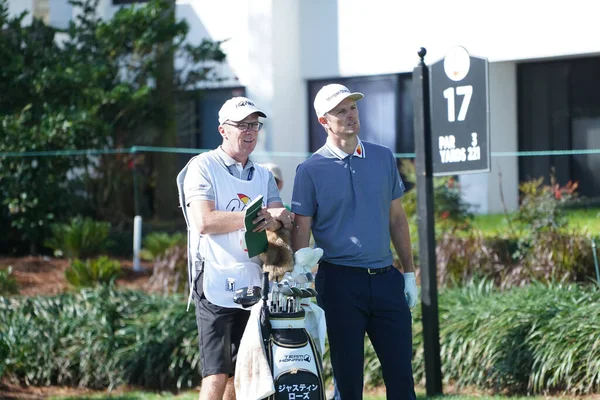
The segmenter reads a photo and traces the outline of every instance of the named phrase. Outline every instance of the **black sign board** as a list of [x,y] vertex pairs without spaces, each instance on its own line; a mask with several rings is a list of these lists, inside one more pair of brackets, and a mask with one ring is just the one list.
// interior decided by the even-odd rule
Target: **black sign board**
[[433,174],[437,176],[470,173],[490,172],[488,65],[487,59],[470,56],[464,47],[455,47],[443,58],[430,66],[431,141],[433,168]]

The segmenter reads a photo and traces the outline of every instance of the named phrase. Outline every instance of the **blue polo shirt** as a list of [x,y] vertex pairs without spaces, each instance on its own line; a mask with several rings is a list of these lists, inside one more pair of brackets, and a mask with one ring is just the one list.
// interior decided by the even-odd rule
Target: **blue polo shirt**
[[387,266],[392,264],[389,223],[391,201],[404,195],[404,186],[399,174],[393,154],[388,147],[360,141],[353,155],[348,155],[332,145],[326,144],[297,167],[292,198],[292,213],[312,217],[312,231],[316,246],[322,248],[324,252],[322,260],[339,265],[368,268],[378,268]]

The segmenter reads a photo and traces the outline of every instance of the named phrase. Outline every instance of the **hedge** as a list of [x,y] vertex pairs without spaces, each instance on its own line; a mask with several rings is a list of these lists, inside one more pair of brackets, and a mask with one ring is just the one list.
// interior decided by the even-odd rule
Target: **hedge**
[[[52,297],[0,297],[0,376],[29,385],[63,385],[96,388],[110,388],[123,384],[137,385],[150,389],[182,389],[196,386],[200,383],[196,324],[193,312],[186,312],[184,299],[180,296],[160,296],[108,287],[100,287]],[[600,290],[574,285],[550,285],[534,284],[524,287],[501,290],[490,282],[480,281],[461,288],[444,289],[440,292],[439,301],[441,358],[444,380],[459,386],[472,386],[504,393],[522,393],[539,394],[551,392],[587,394],[600,392],[600,321]],[[421,315],[418,307],[413,313],[414,347],[413,367],[416,382],[424,383],[424,368]],[[365,383],[368,387],[380,385],[382,380],[379,364],[370,343],[366,338]],[[327,377],[332,375],[326,352],[324,363]]]

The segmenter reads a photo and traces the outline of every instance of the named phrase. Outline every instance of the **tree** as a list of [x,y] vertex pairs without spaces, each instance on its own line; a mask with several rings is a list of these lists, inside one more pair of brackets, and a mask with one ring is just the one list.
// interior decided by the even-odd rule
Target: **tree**
[[[77,17],[65,31],[59,31],[35,19],[29,26],[23,26],[24,14],[10,18],[7,0],[0,0],[0,56],[5,62],[0,73],[0,176],[0,205],[5,208],[0,215],[22,236],[31,243],[33,253],[46,233],[50,222],[63,221],[77,213],[85,213],[115,222],[131,215],[125,211],[133,196],[122,196],[123,188],[132,188],[131,177],[132,156],[128,154],[82,156],[22,157],[12,153],[30,151],[64,152],[86,149],[120,148],[161,143],[164,135],[158,128],[164,120],[173,120],[174,109],[165,108],[162,93],[175,94],[182,90],[195,88],[199,81],[216,78],[212,65],[224,61],[225,56],[220,47],[221,43],[206,40],[196,47],[185,42],[188,24],[170,17],[173,3],[166,0],[154,0],[141,6],[121,8],[111,20],[103,21],[96,13],[98,0],[71,1]],[[172,57],[180,57],[187,61],[183,67],[170,72],[165,61]],[[169,125],[170,135],[171,139],[175,128]]]

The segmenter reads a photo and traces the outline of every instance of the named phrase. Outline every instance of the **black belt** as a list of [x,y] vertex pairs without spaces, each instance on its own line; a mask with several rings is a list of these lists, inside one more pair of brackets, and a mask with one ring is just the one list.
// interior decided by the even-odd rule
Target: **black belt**
[[384,273],[389,271],[393,268],[394,268],[392,265],[384,267],[378,268],[372,268],[352,267],[348,267],[330,263],[328,262],[322,262],[321,261],[320,266],[328,266],[345,268],[349,268],[353,270],[358,270],[356,271],[362,270],[366,271],[369,275],[375,275]]
[[392,266],[388,266],[386,267],[381,268],[377,268],[371,269],[373,268],[367,268],[367,273],[370,275],[375,275],[384,273],[391,270],[394,267]]

